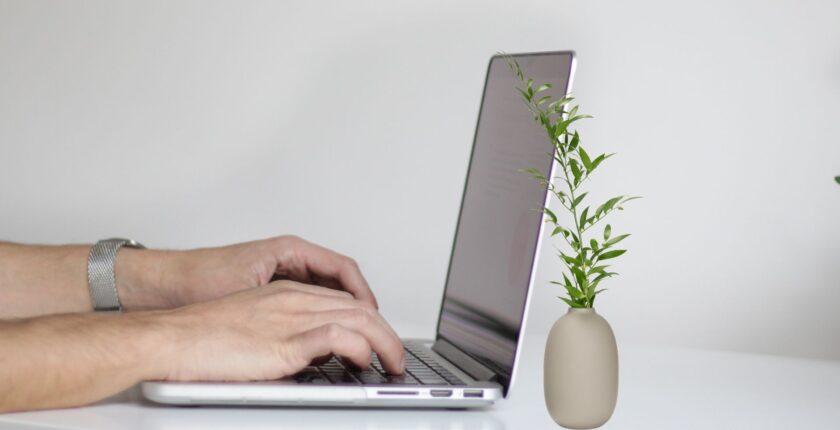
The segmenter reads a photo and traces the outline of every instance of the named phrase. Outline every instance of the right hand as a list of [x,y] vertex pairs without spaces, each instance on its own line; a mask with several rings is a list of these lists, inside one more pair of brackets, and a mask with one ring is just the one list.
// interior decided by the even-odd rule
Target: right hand
[[385,371],[400,375],[404,370],[404,351],[399,338],[370,302],[356,299],[347,292],[284,280],[245,290],[214,300],[200,303],[159,314],[165,327],[163,332],[175,334],[169,339],[174,347],[161,349],[165,355],[157,361],[166,367],[159,373],[160,379],[172,381],[241,381],[272,380],[295,374],[312,362],[332,354],[341,356],[361,368],[369,365],[372,351],[378,353]]

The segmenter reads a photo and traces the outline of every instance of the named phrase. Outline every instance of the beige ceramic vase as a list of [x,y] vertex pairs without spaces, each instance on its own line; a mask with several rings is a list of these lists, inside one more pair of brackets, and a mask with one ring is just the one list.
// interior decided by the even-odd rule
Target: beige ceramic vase
[[616,342],[612,329],[605,319],[596,313],[594,309],[570,308],[567,314],[557,320],[550,331],[546,345],[544,363],[544,392],[547,409],[556,423],[564,427],[574,429],[590,429],[599,427],[608,421],[614,411],[617,399],[618,385],[618,356]]

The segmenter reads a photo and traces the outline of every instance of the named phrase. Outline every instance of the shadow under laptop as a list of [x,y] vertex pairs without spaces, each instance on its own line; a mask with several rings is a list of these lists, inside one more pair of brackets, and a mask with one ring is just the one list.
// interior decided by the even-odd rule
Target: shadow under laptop
[[329,408],[309,407],[305,408],[275,407],[184,407],[160,406],[148,403],[144,405],[144,413],[140,416],[141,420],[135,428],[142,429],[177,429],[181,430],[198,429],[206,430],[243,428],[256,429],[268,429],[333,430],[338,428],[352,430],[410,429],[427,430],[503,430],[506,426],[487,410],[428,410],[381,408]]
[[90,424],[92,428],[120,428],[142,430],[182,430],[261,429],[282,430],[286,429],[315,430],[351,430],[414,429],[421,430],[504,430],[506,426],[493,407],[481,409],[422,409],[368,408],[241,406],[173,406],[161,405],[144,399],[138,387],[134,387],[89,407],[39,412],[52,415],[52,421],[60,422],[66,419],[81,420]]

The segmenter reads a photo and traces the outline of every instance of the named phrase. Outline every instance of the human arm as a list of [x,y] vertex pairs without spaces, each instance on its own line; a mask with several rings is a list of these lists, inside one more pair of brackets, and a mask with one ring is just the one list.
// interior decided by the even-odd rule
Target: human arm
[[[123,248],[118,253],[115,268],[116,286],[121,303],[126,311],[168,309],[213,299],[244,289],[268,284],[272,279],[288,279],[348,291],[357,298],[376,306],[376,300],[355,262],[347,257],[294,236],[281,236],[273,238],[222,247],[180,251],[146,250]],[[87,261],[90,245],[34,246],[0,242],[0,318],[21,318],[59,313],[86,312],[93,310],[87,285]]]
[[20,320],[0,321],[0,412],[85,405],[113,394],[144,380],[203,381],[241,381],[274,379],[294,374],[315,359],[332,354],[343,356],[359,366],[368,366],[372,350],[377,352],[388,372],[402,373],[404,354],[400,341],[372,304],[356,299],[346,292],[289,281],[279,281],[215,299],[168,311],[143,311],[119,315],[85,314],[66,314]]

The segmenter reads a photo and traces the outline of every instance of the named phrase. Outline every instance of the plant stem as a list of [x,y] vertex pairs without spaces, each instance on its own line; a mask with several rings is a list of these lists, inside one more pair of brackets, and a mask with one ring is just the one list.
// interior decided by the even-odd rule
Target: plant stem
[[[567,169],[568,161],[567,155],[560,151],[558,151],[562,161],[561,166],[563,170],[565,180],[569,189],[570,197],[571,201],[574,202],[576,198],[575,192],[576,188],[572,186],[572,183],[569,178],[569,174]],[[578,253],[581,255],[584,244],[581,227],[579,223],[576,207],[574,204],[570,204],[578,240]],[[578,281],[576,276],[572,273],[572,279],[578,290],[585,294],[583,287]],[[583,270],[587,268],[582,264]],[[569,135],[565,135],[566,139]],[[588,275],[586,272],[583,273]]]

